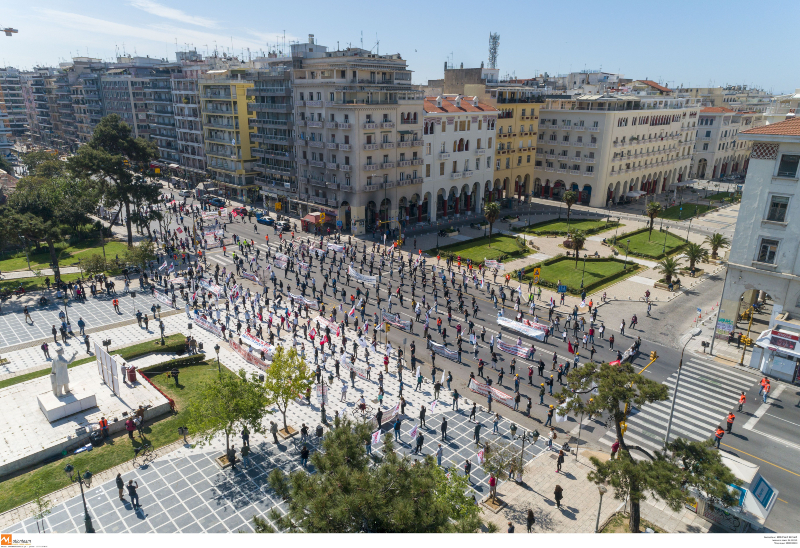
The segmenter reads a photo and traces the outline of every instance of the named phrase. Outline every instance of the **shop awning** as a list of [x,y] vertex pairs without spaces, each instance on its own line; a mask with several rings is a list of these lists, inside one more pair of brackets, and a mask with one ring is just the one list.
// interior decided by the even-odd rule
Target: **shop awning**
[[686,180],[684,181],[672,183],[669,186],[669,188],[685,187],[693,184],[697,181],[693,180]]
[[317,218],[312,215],[309,214],[302,218],[301,221],[304,221],[314,223],[317,221]]
[[630,191],[625,194],[626,197],[635,199],[641,197],[641,196],[646,194],[645,192],[641,191]]
[[755,341],[755,345],[780,354],[800,358],[800,350],[798,342],[798,335],[788,331],[783,331],[771,328],[763,331]]

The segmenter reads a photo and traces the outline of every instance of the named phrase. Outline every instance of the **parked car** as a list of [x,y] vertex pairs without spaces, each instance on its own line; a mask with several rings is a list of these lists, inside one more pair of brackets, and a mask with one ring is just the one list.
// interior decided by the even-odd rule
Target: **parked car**
[[192,195],[193,194],[191,190],[182,190],[177,194],[182,197],[191,197]]
[[209,198],[208,203],[211,205],[217,207],[222,207],[225,205],[225,201],[223,199],[216,197],[214,197],[210,199]]
[[275,222],[274,218],[273,218],[267,214],[261,213],[256,214],[256,219],[257,223],[262,224],[269,226],[273,225]]
[[291,226],[289,222],[287,221],[280,221],[282,222],[277,222],[275,225],[278,230],[281,231],[289,231],[291,230]]
[[237,208],[233,208],[232,213],[234,213],[238,215],[241,215],[246,216],[248,212],[246,207],[235,207]]

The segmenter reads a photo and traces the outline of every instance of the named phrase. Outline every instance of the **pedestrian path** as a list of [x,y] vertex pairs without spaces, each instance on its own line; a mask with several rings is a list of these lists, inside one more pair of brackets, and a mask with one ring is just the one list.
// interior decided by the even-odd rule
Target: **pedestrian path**
[[[1,275],[3,280],[8,280],[29,278],[36,277],[37,273],[29,270],[20,270],[5,272]],[[59,272],[63,275],[81,273],[81,269],[78,267],[61,267]],[[42,269],[38,274],[40,276],[54,276],[53,270],[48,268],[49,269]]]
[[[691,357],[683,366],[670,434],[671,441],[679,437],[695,441],[711,439],[718,425],[724,426],[729,412],[737,413],[738,397],[742,391],[748,391],[757,381],[756,377],[726,366]],[[638,445],[650,451],[663,449],[670,412],[672,397],[678,373],[677,369],[665,382],[669,389],[669,399],[645,406],[641,410],[637,410],[628,418],[625,439],[629,445]],[[616,431],[612,428],[599,440],[609,446],[616,440]],[[635,451],[632,456],[639,458],[641,454]]]

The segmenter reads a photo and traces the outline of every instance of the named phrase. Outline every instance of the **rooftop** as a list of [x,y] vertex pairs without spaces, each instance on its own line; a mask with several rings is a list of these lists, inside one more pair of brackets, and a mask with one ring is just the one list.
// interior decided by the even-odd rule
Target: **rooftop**
[[[475,96],[466,96],[447,95],[441,96],[442,102],[442,106],[438,108],[437,103],[438,97],[433,96],[425,97],[424,101],[423,108],[426,113],[456,113],[479,112],[497,112],[497,109],[485,103],[478,101],[476,106],[472,104],[477,100]],[[457,97],[460,97],[460,106],[456,106]]]
[[707,107],[702,109],[700,112],[703,113],[731,113],[735,112],[735,111],[726,107]]
[[800,136],[800,119],[796,118],[752,129],[741,132],[741,134],[782,135],[785,136]]
[[672,90],[653,81],[649,80],[638,80],[638,82],[640,82],[660,91],[665,92],[671,92]]

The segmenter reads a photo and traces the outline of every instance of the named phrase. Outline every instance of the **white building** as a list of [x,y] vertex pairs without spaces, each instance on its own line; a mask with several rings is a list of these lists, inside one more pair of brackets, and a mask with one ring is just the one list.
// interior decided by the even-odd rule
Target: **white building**
[[798,378],[797,364],[800,352],[800,249],[797,244],[800,239],[800,195],[798,191],[800,160],[800,120],[788,120],[739,133],[741,139],[752,142],[752,150],[739,214],[729,256],[728,270],[715,334],[716,344],[723,343],[731,332],[741,332],[743,328],[736,328],[736,318],[760,297],[768,296],[773,306],[769,329],[749,335],[757,341],[749,366],[781,379],[793,382]]
[[[492,155],[498,109],[481,102],[475,96],[445,95],[437,97],[426,97],[423,107],[423,128],[425,175],[422,191],[423,201],[435,200],[436,208],[431,210],[430,220],[442,221],[468,213],[478,213],[482,211],[482,200],[481,189],[487,185],[491,186],[494,169]],[[416,218],[409,218],[411,222],[422,221],[422,211],[418,210]]]
[[751,141],[739,139],[739,132],[763,125],[763,114],[751,112],[738,112],[726,107],[707,107],[700,111],[697,127],[697,134],[690,172],[690,178],[708,179],[746,172],[750,153]]
[[765,111],[764,117],[767,124],[777,123],[796,116],[797,111],[800,104],[800,87],[792,93],[780,95],[773,97]]
[[658,194],[666,191],[671,184],[687,178],[699,110],[691,100],[666,96],[656,92],[642,94],[605,94],[574,96],[548,95],[540,114],[533,196],[559,199],[566,190],[580,192],[580,203],[604,208],[610,200],[614,203],[648,194]]

